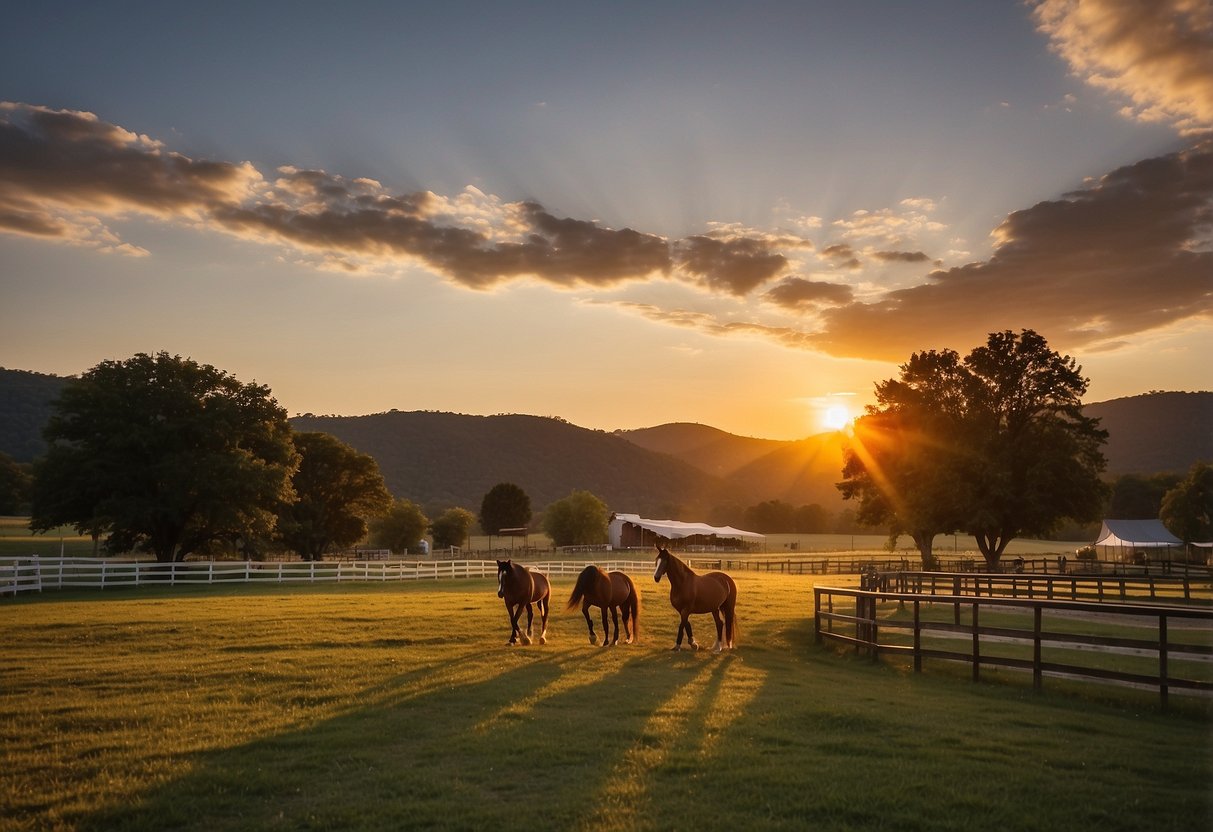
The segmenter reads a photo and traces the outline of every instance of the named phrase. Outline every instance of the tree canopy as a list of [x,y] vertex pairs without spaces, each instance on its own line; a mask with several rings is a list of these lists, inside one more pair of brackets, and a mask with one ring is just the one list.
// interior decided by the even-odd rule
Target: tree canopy
[[876,402],[857,423],[839,487],[845,497],[860,500],[859,521],[888,524],[891,532],[908,532],[915,540],[927,569],[935,565],[930,543],[935,535],[962,530],[973,535],[990,569],[995,568],[1009,541],[1020,535],[1044,535],[1065,518],[1083,522],[1099,517],[1106,489],[1099,476],[1105,467],[1101,447],[1107,436],[1096,420],[1083,416],[1081,398],[1088,383],[1073,359],[1050,350],[1045,339],[1032,330],[996,332],[961,361],[954,351],[915,353],[901,369],[901,377],[877,384]]
[[1186,543],[1213,541],[1213,466],[1204,462],[1198,462],[1192,466],[1185,479],[1164,495],[1160,514],[1160,518],[1170,531]]
[[320,560],[329,546],[348,547],[363,539],[367,532],[367,519],[380,516],[392,505],[392,499],[376,462],[371,456],[359,452],[329,434],[318,432],[295,433],[293,441],[300,458],[299,466],[291,479],[297,499],[284,508],[279,518],[279,536],[283,543],[307,560]]
[[488,535],[498,534],[501,530],[527,527],[532,519],[532,512],[530,498],[519,486],[509,482],[495,484],[485,495],[481,504],[479,520],[482,530]]
[[447,549],[453,546],[463,546],[473,525],[476,521],[475,515],[466,508],[458,507],[452,507],[442,512],[432,523],[430,529],[433,539],[434,550]]
[[429,525],[429,520],[418,506],[406,499],[397,499],[384,514],[371,522],[371,543],[379,547],[390,549],[393,553],[404,554],[419,547],[421,539]]
[[574,490],[569,496],[549,504],[543,515],[543,528],[556,546],[587,545],[605,543],[608,539],[609,510],[606,504],[592,493],[582,490]]
[[107,549],[117,552],[145,549],[162,562],[176,561],[217,541],[267,537],[274,527],[279,507],[294,498],[290,478],[298,461],[285,411],[276,403],[267,387],[244,383],[211,366],[162,352],[155,355],[139,354],[125,361],[104,361],[65,386],[43,433],[50,448],[35,468],[31,528],[43,531],[66,523],[91,533],[108,533]]

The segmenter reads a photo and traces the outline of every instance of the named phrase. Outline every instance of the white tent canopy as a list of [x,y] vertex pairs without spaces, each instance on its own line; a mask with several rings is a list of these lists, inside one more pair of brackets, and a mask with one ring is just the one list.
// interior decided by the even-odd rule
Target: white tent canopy
[[764,540],[765,536],[761,534],[742,530],[729,526],[717,527],[702,523],[685,522],[674,520],[655,520],[645,519],[635,514],[614,513],[609,522],[609,540],[612,546],[617,547],[621,546],[622,530],[625,523],[636,526],[663,538],[671,540],[700,535],[759,541]]
[[1099,546],[1113,546],[1139,549],[1146,548],[1183,547],[1183,542],[1171,534],[1159,520],[1129,520],[1107,519],[1103,521],[1100,533],[1094,545]]

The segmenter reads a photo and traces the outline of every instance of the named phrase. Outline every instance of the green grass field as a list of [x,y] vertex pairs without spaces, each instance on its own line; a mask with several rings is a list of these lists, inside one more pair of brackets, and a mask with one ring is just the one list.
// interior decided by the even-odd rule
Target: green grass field
[[[491,580],[296,586],[235,586],[41,594],[0,600],[4,663],[0,697],[0,829],[660,829],[1141,830],[1207,830],[1213,823],[1213,714],[1205,701],[1185,700],[1164,714],[1151,694],[1092,686],[1034,694],[1020,676],[973,685],[965,667],[937,664],[921,675],[813,644],[811,578],[740,573],[740,644],[732,654],[670,653],[677,622],[662,587],[637,574],[645,598],[640,644],[600,650],[589,645],[581,615],[553,615],[548,645],[507,648],[508,622]],[[710,617],[695,619],[699,641],[710,643]],[[566,598],[573,579],[556,580],[555,597]]]

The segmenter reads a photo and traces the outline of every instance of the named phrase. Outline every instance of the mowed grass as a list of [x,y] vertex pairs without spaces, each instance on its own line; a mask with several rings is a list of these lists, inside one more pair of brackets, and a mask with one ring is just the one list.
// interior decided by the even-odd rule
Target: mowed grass
[[[3,668],[0,680],[0,829],[667,829],[774,828],[939,830],[1193,830],[1213,825],[1213,719],[1206,704],[1190,700],[1163,714],[1150,694],[1087,686],[1035,695],[1021,679],[973,685],[964,667],[936,664],[922,675],[813,644],[811,577],[739,573],[741,640],[732,654],[670,653],[677,622],[663,585],[634,575],[645,596],[640,644],[603,649],[590,647],[581,615],[553,615],[546,646],[507,647],[508,624],[493,581],[295,586],[235,586],[42,594],[0,601]],[[711,619],[696,617],[697,639],[711,645]],[[572,578],[555,580],[556,608],[571,590]]]

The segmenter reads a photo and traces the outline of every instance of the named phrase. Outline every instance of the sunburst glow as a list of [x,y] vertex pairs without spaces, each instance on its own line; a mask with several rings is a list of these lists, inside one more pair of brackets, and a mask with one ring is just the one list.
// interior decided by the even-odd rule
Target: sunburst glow
[[841,430],[847,426],[851,420],[851,415],[849,410],[845,405],[839,404],[833,404],[826,409],[822,419],[823,423],[828,430]]

